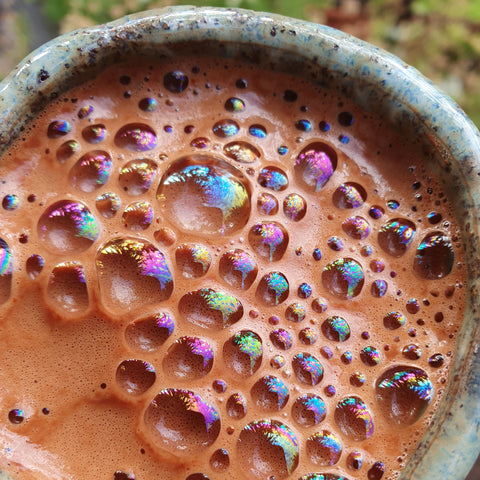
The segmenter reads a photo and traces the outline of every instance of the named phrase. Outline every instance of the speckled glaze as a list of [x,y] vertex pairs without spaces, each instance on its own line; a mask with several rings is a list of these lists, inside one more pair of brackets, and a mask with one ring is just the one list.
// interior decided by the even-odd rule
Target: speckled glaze
[[[480,450],[479,426],[480,420],[480,313],[479,306],[480,246],[479,242],[480,198],[480,135],[462,111],[417,71],[386,52],[352,37],[327,27],[275,15],[241,10],[211,8],[175,7],[132,15],[106,25],[76,31],[53,40],[32,53],[0,84],[0,154],[21,132],[24,124],[38,112],[49,100],[115,60],[139,53],[172,56],[193,43],[209,49],[212,53],[227,57],[238,55],[253,62],[267,62],[280,70],[295,72],[318,83],[340,91],[367,109],[381,114],[396,127],[411,135],[420,136],[436,151],[430,166],[443,180],[454,202],[454,208],[463,233],[468,265],[468,307],[459,340],[456,361],[447,393],[432,425],[401,475],[402,480],[460,480],[466,477]],[[0,472],[0,479],[10,479]]]

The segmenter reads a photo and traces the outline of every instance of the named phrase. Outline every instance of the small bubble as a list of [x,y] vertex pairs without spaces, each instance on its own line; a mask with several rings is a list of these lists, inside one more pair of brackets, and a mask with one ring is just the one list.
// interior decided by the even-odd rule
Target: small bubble
[[332,466],[338,463],[339,460],[342,453],[342,446],[340,441],[336,436],[336,435],[326,430],[323,430],[310,436],[306,442],[306,452],[311,462],[317,465],[326,466]]
[[244,418],[247,412],[247,401],[242,393],[234,393],[228,398],[226,407],[227,413],[231,418],[240,419]]
[[369,216],[374,219],[378,219],[382,217],[384,213],[384,209],[382,207],[378,206],[372,206],[369,210]]
[[309,284],[305,283],[302,283],[298,288],[297,293],[300,298],[305,299],[310,297],[312,293],[312,288]]
[[294,102],[297,100],[298,96],[297,92],[296,92],[292,90],[288,89],[284,91],[283,98],[286,102]]
[[335,421],[338,427],[340,428],[344,435],[355,441],[362,441],[371,437],[374,431],[374,426],[372,414],[366,404],[358,396],[349,396],[342,399],[336,406],[334,416]]
[[58,147],[56,154],[56,158],[59,163],[64,163],[76,153],[80,150],[80,146],[78,142],[74,140],[68,140]]
[[242,163],[248,164],[256,162],[262,156],[256,147],[246,142],[242,141],[238,141],[229,143],[224,146],[224,152],[226,156],[237,162]]
[[417,360],[421,358],[422,352],[421,348],[417,345],[413,344],[409,344],[402,349],[402,353],[404,357],[410,360]]
[[306,214],[307,208],[307,203],[305,199],[298,194],[294,193],[289,195],[284,199],[283,206],[283,211],[286,217],[291,220],[296,222],[302,220]]
[[332,199],[333,203],[337,208],[344,209],[355,209],[361,207],[364,203],[367,197],[367,194],[364,188],[360,185],[356,183],[352,182],[348,182],[342,184],[337,188],[333,194]]
[[444,358],[442,354],[438,353],[437,353],[433,355],[428,359],[429,366],[434,367],[432,368],[437,368],[441,367],[444,363]]
[[213,127],[212,130],[215,135],[220,138],[228,138],[237,134],[239,130],[239,126],[234,120],[227,119],[216,122]]
[[311,305],[313,310],[317,313],[322,313],[326,311],[327,309],[327,303],[325,299],[320,297],[317,298],[313,300]]
[[141,110],[148,112],[152,112],[156,110],[158,106],[157,102],[154,98],[148,97],[140,100],[138,105]]
[[23,422],[25,418],[25,414],[23,410],[19,409],[13,409],[9,411],[8,416],[10,423],[15,424],[19,424]]
[[47,130],[47,136],[50,138],[58,138],[66,135],[70,132],[72,128],[71,124],[67,121],[57,120],[59,121],[54,121],[49,124]]
[[147,229],[151,224],[153,220],[154,214],[152,206],[148,202],[144,201],[138,201],[127,205],[123,213],[122,218],[123,225],[128,229],[134,231],[141,231]]
[[137,152],[142,152],[152,150],[156,147],[157,141],[157,137],[155,131],[148,125],[141,123],[132,123],[124,126],[119,129],[115,136],[115,143],[118,147]]
[[273,412],[282,410],[288,402],[289,396],[289,392],[287,387],[281,380],[274,376],[270,375],[266,375],[258,380],[253,386],[251,390],[251,397],[256,406],[264,410]]
[[373,253],[373,247],[369,245],[365,245],[367,246],[362,247],[360,251],[361,255],[365,257],[371,256]]
[[301,396],[296,399],[292,407],[292,415],[296,422],[303,427],[309,427],[317,425],[325,419],[326,415],[326,407],[325,403],[321,397],[315,394],[309,393]]
[[363,464],[363,457],[362,453],[355,451],[349,454],[347,458],[347,468],[354,471],[357,471],[361,469]]
[[392,330],[398,329],[406,323],[406,319],[402,313],[393,311],[385,315],[383,321],[385,328]]
[[323,368],[317,358],[307,353],[299,353],[293,358],[292,363],[293,370],[298,381],[303,384],[314,386],[319,384],[323,378]]
[[324,336],[330,340],[338,342],[343,342],[349,339],[350,335],[350,328],[346,320],[339,316],[331,316],[325,320],[322,324],[321,329]]
[[345,111],[340,113],[339,112],[337,119],[340,125],[345,126],[343,127],[348,127],[352,125],[354,120],[353,115],[349,112]]
[[94,125],[90,125],[86,127],[82,130],[82,136],[87,143],[95,144],[100,143],[105,140],[107,134],[107,130],[104,124],[96,124]]
[[351,363],[353,359],[353,356],[351,352],[349,351],[345,351],[341,356],[341,361],[345,364],[347,365]]
[[227,111],[233,113],[237,112],[241,112],[245,110],[245,102],[242,100],[238,98],[234,97],[227,99],[224,106]]
[[136,159],[138,160],[133,160],[124,165],[120,171],[118,179],[119,181],[120,188],[129,195],[133,196],[137,196],[147,192],[150,188],[157,170],[157,164],[151,160],[145,159]]
[[168,313],[156,313],[139,319],[129,324],[125,330],[125,339],[130,348],[139,351],[148,352],[152,352],[160,348],[172,334],[175,326],[173,318]]
[[242,330],[229,339],[224,345],[223,350],[223,354],[224,360],[228,367],[239,375],[244,376],[251,376],[260,368],[263,357],[262,339],[254,332],[249,330]]
[[358,240],[365,239],[369,235],[370,231],[370,226],[368,222],[364,218],[360,216],[352,216],[345,220],[342,224],[342,228],[344,232],[352,238]]
[[313,345],[317,340],[317,335],[314,329],[310,328],[311,327],[306,327],[300,331],[298,335],[301,342],[305,345]]
[[295,125],[294,123],[296,129],[303,132],[309,132],[311,131],[313,127],[311,122],[309,120],[303,119],[302,119],[295,121]]
[[321,250],[319,248],[315,248],[312,255],[315,261],[317,261],[321,260],[322,256]]
[[351,258],[340,258],[330,263],[323,269],[322,276],[322,282],[324,287],[332,294],[340,298],[346,299],[350,299],[359,295],[363,287],[364,281],[364,274],[361,265],[355,260]]
[[[26,261],[26,269],[27,273],[31,279],[35,278],[40,274],[43,269],[45,262],[42,256],[36,254],[32,254]],[[1,271],[0,274],[1,276]],[[1,284],[1,279],[0,282]]]
[[93,150],[82,156],[72,167],[69,173],[69,180],[73,186],[86,193],[95,191],[106,184],[109,180],[112,168],[112,160],[110,156],[106,151],[98,150]]
[[331,128],[329,123],[325,121],[320,121],[319,123],[319,127],[320,131],[324,132],[328,132],[330,129]]
[[250,126],[248,131],[250,135],[257,138],[262,139],[266,138],[267,134],[267,130],[266,129],[263,125],[255,124]]
[[211,469],[218,472],[222,472],[228,469],[230,464],[230,458],[227,450],[223,448],[216,450],[212,455],[209,462]]
[[406,310],[407,308],[408,313],[415,314],[419,312],[420,308],[420,304],[418,300],[413,298],[411,299],[409,299],[406,305]]
[[379,364],[380,362],[380,352],[376,348],[371,346],[368,346],[363,348],[360,352],[360,358],[363,363],[367,366],[375,366]]
[[371,288],[371,292],[372,296],[376,298],[380,298],[384,296],[387,292],[388,286],[387,282],[381,279],[377,279],[372,283]]
[[406,219],[396,218],[389,221],[381,227],[378,233],[378,241],[380,246],[385,252],[394,257],[400,257],[406,252],[414,239],[416,228],[414,223]]
[[225,393],[226,389],[227,389],[227,385],[225,381],[220,379],[219,379],[212,381],[212,388],[213,388],[215,392],[220,394]]
[[187,75],[180,71],[172,71],[165,74],[163,80],[163,84],[167,90],[173,93],[180,93],[184,91],[188,86],[189,80]]
[[302,304],[298,303],[293,303],[287,307],[285,314],[286,319],[291,322],[297,323],[303,321],[305,318],[306,312],[305,308]]
[[278,208],[279,208],[277,199],[273,195],[263,192],[258,195],[257,200],[257,208],[259,212],[265,215],[274,215],[278,212]]
[[252,226],[248,235],[249,242],[255,252],[258,256],[271,262],[278,261],[282,258],[288,246],[289,236],[287,230],[280,224],[276,222],[260,222]]
[[277,348],[281,350],[286,350],[290,349],[293,343],[293,338],[291,334],[286,330],[281,328],[271,332],[269,337],[273,345]]
[[350,140],[348,136],[344,135],[340,135],[338,138],[340,142],[344,144],[348,144]]
[[219,272],[222,279],[229,285],[246,291],[253,283],[258,273],[258,267],[253,257],[246,252],[240,249],[235,249],[224,253],[220,259],[219,266]]
[[193,139],[190,144],[193,148],[196,148],[203,149],[208,147],[210,143],[210,140],[207,138],[203,137],[199,137],[194,139]]
[[327,385],[324,389],[325,395],[330,398],[336,395],[336,390],[334,386],[332,385]]
[[196,278],[204,276],[207,272],[211,264],[212,258],[210,253],[204,246],[195,244],[183,244],[178,246],[175,252],[175,257],[176,265],[184,277],[189,278]]
[[385,471],[385,467],[383,463],[381,462],[375,462],[372,466],[368,471],[367,476],[368,480],[379,480],[382,478]]
[[388,201],[387,202],[387,207],[393,210],[394,210],[398,209],[400,205],[398,201],[394,200],[390,200]]
[[417,250],[413,265],[415,273],[421,278],[430,280],[442,278],[446,276],[452,271],[455,260],[455,256],[452,244],[449,238],[440,232],[435,232],[425,236]]
[[281,304],[288,298],[289,292],[289,283],[285,276],[280,272],[271,272],[263,276],[258,285],[256,293],[257,298],[263,303],[268,306],[275,306]]
[[174,244],[176,240],[176,236],[174,231],[171,229],[167,227],[162,227],[162,228],[154,232],[154,235],[155,241],[162,245],[166,247],[168,247]]
[[288,147],[283,145],[279,147],[278,147],[277,151],[279,155],[286,155],[288,152]]
[[242,89],[246,89],[248,87],[248,83],[247,80],[243,79],[237,79],[235,84],[237,88]]
[[3,198],[2,202],[2,206],[5,210],[9,211],[13,211],[14,210],[18,207],[19,203],[19,199],[17,195],[13,194],[8,194]]
[[154,367],[147,362],[135,359],[122,361],[117,368],[116,375],[116,381],[119,386],[129,394],[134,395],[140,395],[146,392],[154,383],[156,379],[156,375]]
[[262,187],[267,188],[274,191],[280,191],[285,190],[288,186],[288,179],[286,173],[278,167],[270,166],[262,169],[259,173],[258,178],[258,182]]
[[440,213],[436,212],[432,211],[434,212],[430,212],[427,216],[428,222],[433,225],[436,224],[440,223],[442,220],[442,216]]
[[327,243],[328,247],[337,252],[343,250],[344,246],[344,241],[340,238],[335,236],[328,239]]
[[91,115],[92,114],[94,109],[92,105],[83,105],[78,111],[77,115],[79,119],[83,119]]

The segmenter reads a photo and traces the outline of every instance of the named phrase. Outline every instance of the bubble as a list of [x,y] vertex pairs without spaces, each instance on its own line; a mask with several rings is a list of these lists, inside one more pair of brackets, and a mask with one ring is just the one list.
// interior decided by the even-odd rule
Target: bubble
[[414,344],[409,344],[402,349],[402,353],[404,357],[410,360],[417,360],[421,358],[422,352],[420,347]]
[[67,121],[58,120],[52,122],[48,125],[47,132],[47,136],[50,138],[58,138],[66,135],[70,132],[72,128],[71,124]]
[[261,155],[257,148],[249,143],[242,141],[238,141],[236,142],[231,142],[225,145],[223,149],[226,156],[231,159],[237,162],[247,164],[253,163],[257,161],[261,156]]
[[346,219],[342,224],[342,228],[344,232],[352,238],[358,240],[365,239],[369,235],[370,231],[370,226],[368,222],[363,217],[359,216],[353,216]]
[[167,452],[175,457],[183,456],[188,457],[204,450],[215,442],[220,432],[220,417],[215,408],[203,400],[200,396],[189,390],[167,388],[158,393],[144,412],[144,425],[146,432],[157,448]]
[[368,470],[367,476],[368,480],[379,480],[382,478],[385,471],[385,467],[383,463],[381,462],[375,462],[372,467]]
[[383,297],[386,293],[388,288],[388,285],[386,281],[379,279],[377,279],[372,283],[371,288],[371,293],[373,297],[379,298]]
[[228,138],[233,136],[237,134],[239,130],[239,125],[234,120],[228,119],[224,119],[226,120],[221,120],[215,123],[212,130],[215,135],[220,138]]
[[0,304],[5,303],[9,299],[11,292],[12,281],[13,265],[13,258],[12,253],[10,248],[4,240],[0,238]]
[[289,283],[285,276],[280,272],[270,272],[262,277],[258,285],[256,293],[257,298],[263,303],[268,306],[275,306],[281,304],[288,298],[289,292]]
[[193,244],[183,244],[178,246],[175,252],[176,265],[184,277],[189,278],[197,278],[205,275],[209,269],[212,259],[211,255],[207,249],[201,245]]
[[283,99],[287,102],[294,102],[297,100],[298,96],[297,92],[296,92],[292,90],[288,89],[284,91]]
[[377,402],[381,408],[384,415],[392,424],[404,426],[410,425],[418,421],[425,411],[433,398],[433,387],[426,372],[418,368],[399,365],[388,369],[376,380],[375,389]]
[[130,359],[122,361],[117,368],[116,375],[116,382],[125,392],[131,395],[140,395],[146,392],[155,383],[156,375],[154,367],[147,362],[136,359]]
[[240,419],[244,418],[247,412],[247,401],[242,393],[234,393],[228,398],[226,407],[227,409],[227,413],[231,418]]
[[339,113],[337,119],[340,125],[347,127],[351,126],[353,123],[354,118],[352,114],[349,112],[344,111]]
[[284,479],[290,475],[297,468],[299,461],[299,449],[298,442],[294,433],[288,426],[276,420],[260,420],[252,421],[243,428],[239,436],[237,447],[239,458],[245,459],[242,462],[245,468],[245,474],[249,477],[263,480],[269,478],[274,478],[278,480]]
[[161,347],[171,335],[174,329],[175,325],[173,318],[167,313],[155,313],[137,320],[129,324],[125,330],[125,339],[128,346],[134,350],[145,352],[153,352]]
[[255,224],[249,231],[248,238],[250,244],[257,255],[262,258],[266,259],[271,262],[278,261],[282,258],[288,246],[289,236],[287,231],[281,224],[271,221],[273,222],[260,222]]
[[164,255],[148,241],[131,238],[116,238],[103,245],[98,251],[95,259],[96,263],[98,282],[102,304],[106,307],[122,313],[166,300],[171,296],[173,289],[173,279]]
[[429,366],[433,368],[437,368],[441,367],[444,363],[444,358],[442,354],[438,353],[436,353],[429,358],[428,361]]
[[189,292],[180,299],[178,308],[181,315],[187,320],[193,324],[203,328],[218,329],[227,328],[237,322],[242,318],[244,311],[242,304],[237,298],[224,292],[218,292],[210,288],[203,288],[199,290]]
[[271,332],[269,337],[273,345],[277,348],[283,350],[287,350],[291,347],[293,343],[293,339],[291,334],[285,329],[280,328]]
[[296,399],[292,407],[292,415],[295,421],[302,427],[311,427],[319,424],[326,418],[326,405],[321,397],[312,393],[301,395]]
[[287,387],[281,380],[274,376],[270,375],[266,375],[258,380],[253,386],[251,390],[251,396],[253,401],[257,407],[267,411],[279,411],[283,409],[287,403],[289,398],[289,392]]
[[202,473],[195,473],[190,475],[185,479],[188,480],[210,480],[208,476]]
[[317,192],[326,184],[333,174],[337,166],[337,153],[329,146],[321,142],[317,142],[309,145],[300,152],[295,162],[294,171],[297,182],[308,191],[313,192]]
[[413,298],[411,299],[409,299],[406,305],[406,308],[409,313],[414,314],[418,313],[420,309],[420,304],[418,300]]
[[407,251],[413,240],[415,234],[416,228],[414,223],[406,219],[396,218],[389,221],[381,227],[378,233],[378,241],[380,246],[385,252],[394,257],[400,257]]
[[246,290],[250,288],[256,278],[258,271],[257,265],[253,257],[242,249],[236,249],[225,252],[220,259],[219,266],[219,273],[221,278],[229,285],[237,289]]
[[9,411],[8,416],[10,423],[15,424],[19,424],[23,422],[25,418],[25,414],[23,410],[16,408],[18,409],[13,409]]
[[227,450],[223,448],[216,450],[212,455],[209,462],[211,469],[218,472],[222,472],[228,469],[230,464],[230,458]]
[[156,110],[158,106],[158,105],[157,101],[153,98],[149,97],[145,98],[144,98],[139,101],[139,108],[144,111],[148,112],[152,112]]
[[455,259],[453,247],[450,239],[441,232],[435,232],[425,236],[417,250],[413,265],[415,273],[421,278],[429,280],[443,278],[452,271]]
[[323,269],[322,276],[322,282],[324,287],[332,294],[343,299],[350,299],[359,295],[364,285],[364,274],[361,265],[355,260],[351,258],[340,258],[330,263]]
[[404,325],[406,323],[406,319],[404,315],[402,313],[394,311],[390,312],[384,317],[383,322],[386,329],[392,330],[397,329]]
[[374,219],[378,219],[381,218],[384,213],[384,209],[382,207],[378,206],[372,206],[369,210],[369,216]]
[[273,166],[269,166],[262,169],[259,173],[258,178],[258,182],[262,187],[267,188],[274,191],[281,191],[285,190],[288,186],[288,180],[287,175],[282,169]]
[[80,312],[86,310],[89,305],[89,299],[84,269],[82,265],[75,261],[69,261],[57,265],[51,272],[47,288],[47,296],[54,305],[64,311],[72,313]]
[[113,476],[113,480],[135,480],[135,475],[131,474],[130,474],[119,470],[115,472]]
[[288,152],[288,147],[284,145],[278,147],[277,151],[279,155],[286,155]]
[[107,192],[102,194],[97,197],[95,203],[97,209],[102,216],[106,218],[112,218],[116,214],[119,209],[121,204],[120,199],[116,194],[111,192]]
[[59,163],[64,163],[76,153],[80,150],[80,146],[78,142],[74,140],[68,140],[58,147],[56,154],[56,158]]
[[312,124],[309,120],[303,119],[302,119],[295,121],[295,125],[294,123],[296,129],[303,132],[311,132],[312,128]]
[[251,376],[260,368],[263,356],[262,340],[255,332],[248,330],[243,330],[238,332],[225,343],[223,349],[224,360],[229,369],[242,376]]
[[372,436],[374,429],[373,417],[367,405],[358,396],[348,396],[338,402],[335,409],[334,418],[337,425],[340,428],[344,435],[355,441],[362,441]]
[[334,251],[339,251],[343,250],[344,246],[345,246],[343,240],[340,238],[335,236],[330,238],[329,238],[327,242],[328,247],[332,249]]
[[94,125],[90,125],[86,127],[82,130],[82,138],[89,143],[94,144],[101,143],[106,138],[107,134],[107,130],[104,124],[96,124]]
[[380,353],[377,348],[370,346],[368,346],[363,348],[360,352],[360,358],[365,365],[368,366],[375,366],[379,364],[380,362]]
[[315,248],[312,255],[315,261],[317,261],[321,260],[322,256],[321,250],[319,248]]
[[142,152],[152,150],[156,147],[157,141],[157,137],[155,131],[148,125],[141,123],[130,123],[120,128],[115,136],[115,144],[120,148],[138,152]]
[[305,283],[302,283],[298,288],[297,293],[300,298],[305,299],[310,297],[312,293],[312,288],[309,284]]
[[112,168],[112,161],[110,156],[107,152],[100,150],[95,150],[87,153],[80,158],[71,169],[69,173],[69,180],[73,186],[84,192],[92,192],[106,184],[108,182]]
[[333,194],[332,199],[333,203],[337,208],[344,209],[355,209],[361,207],[364,203],[367,197],[367,194],[364,188],[360,185],[356,183],[352,182],[347,182],[342,184],[337,188]]
[[37,228],[40,239],[46,244],[46,247],[54,253],[77,253],[88,249],[97,238],[99,234],[98,224],[90,211],[83,203],[67,200],[62,200],[53,204],[45,210],[38,222]]
[[267,134],[267,130],[266,129],[263,125],[255,124],[250,126],[248,131],[250,135],[260,139],[262,139],[266,138]]
[[347,467],[351,470],[360,470],[363,464],[363,455],[359,452],[354,451],[349,454],[347,458]]
[[19,199],[17,195],[12,194],[8,194],[3,198],[2,202],[2,206],[5,210],[9,211],[13,211],[14,210],[18,207],[19,203]]
[[[26,260],[26,270],[28,275],[31,279],[35,279],[39,275],[43,269],[45,263],[44,258],[37,254],[33,254]],[[0,266],[0,286],[2,281],[2,269]],[[2,303],[1,300],[1,294],[0,297],[0,303]],[[0,249],[1,247],[1,240],[0,242]],[[1,292],[1,286],[0,289]]]
[[93,109],[94,110],[92,105],[84,105],[86,106],[82,106],[78,111],[77,115],[79,119],[83,119],[87,117],[93,113]]
[[338,462],[342,453],[342,444],[336,435],[326,430],[321,430],[323,431],[317,432],[309,437],[306,442],[306,452],[311,462],[317,465],[328,466],[333,466]]
[[320,121],[319,123],[319,127],[320,131],[325,132],[329,131],[331,127],[329,123],[325,121]]
[[151,224],[153,220],[154,216],[153,208],[148,202],[144,201],[137,201],[139,202],[134,202],[128,205],[125,209],[122,216],[122,220],[124,227],[130,230],[135,231],[139,231],[147,229]]
[[317,336],[316,331],[309,327],[306,327],[299,332],[299,338],[302,343],[306,345],[313,345],[317,340]]
[[226,389],[227,389],[227,385],[225,381],[220,379],[219,379],[212,381],[212,386],[215,392],[220,393],[225,393]]
[[296,302],[288,306],[285,313],[286,320],[296,323],[303,321],[305,319],[306,313],[305,307],[301,304]]
[[120,188],[128,194],[134,196],[140,195],[148,191],[152,184],[157,168],[157,164],[149,159],[139,159],[135,160],[132,160],[122,167],[119,176],[119,182]]
[[307,353],[299,353],[293,358],[292,363],[293,370],[298,381],[304,384],[313,386],[318,385],[323,378],[323,368],[319,361],[313,356]]
[[210,143],[210,140],[207,138],[203,137],[199,137],[194,139],[193,139],[190,144],[193,148],[196,148],[203,149],[208,147]]
[[245,110],[245,102],[242,100],[238,98],[234,97],[227,99],[224,106],[226,110],[233,113],[234,112],[241,112]]
[[278,202],[276,198],[272,195],[268,193],[263,192],[258,195],[257,200],[257,208],[259,212],[265,215],[275,215],[278,211]]
[[167,90],[173,93],[180,93],[184,91],[188,86],[189,80],[187,75],[180,71],[171,71],[164,75],[163,82],[164,85]]
[[328,473],[315,473],[313,474],[308,474],[301,477],[297,480],[349,480],[345,477],[334,474]]
[[186,232],[200,234],[207,236],[226,235],[234,233],[244,227],[249,218],[251,206],[250,201],[251,196],[249,183],[243,173],[223,160],[209,155],[191,155],[179,159],[173,162],[163,176],[157,191],[157,198],[163,203],[166,215],[177,227]]
[[394,200],[390,200],[388,201],[387,202],[387,207],[393,210],[394,210],[398,209],[400,205],[398,201]]
[[158,230],[154,232],[154,235],[155,241],[164,246],[168,247],[174,244],[176,240],[176,236],[174,231],[171,229],[167,227],[163,227]]
[[299,221],[303,219],[306,213],[307,207],[307,203],[305,199],[298,194],[294,193],[288,195],[284,200],[283,205],[283,209],[285,216],[289,219],[293,221]]
[[179,338],[171,345],[163,359],[163,369],[167,374],[180,380],[192,380],[200,378],[208,374],[212,369],[214,357],[213,349],[206,340],[191,336],[184,336]]
[[341,359],[343,363],[347,365],[351,363],[353,358],[353,356],[351,352],[350,351],[346,351],[341,355]]
[[440,213],[432,211],[427,216],[428,222],[433,225],[438,223],[441,222],[442,218],[442,216]]

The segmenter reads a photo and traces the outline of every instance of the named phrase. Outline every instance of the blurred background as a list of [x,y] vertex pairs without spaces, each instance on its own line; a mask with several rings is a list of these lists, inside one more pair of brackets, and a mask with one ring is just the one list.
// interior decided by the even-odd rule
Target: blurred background
[[[103,23],[136,11],[176,4],[188,4],[246,8],[276,13],[326,24],[345,31],[390,51],[418,69],[458,102],[478,127],[480,127],[480,0],[209,0],[205,1],[157,0],[0,0],[0,80],[4,77],[21,59],[38,46],[59,34],[81,27]],[[480,480],[480,462],[477,463],[466,480]]]

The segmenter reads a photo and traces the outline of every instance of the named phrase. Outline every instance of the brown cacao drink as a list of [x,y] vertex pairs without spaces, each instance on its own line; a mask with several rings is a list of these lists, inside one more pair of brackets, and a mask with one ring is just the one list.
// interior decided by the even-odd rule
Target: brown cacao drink
[[138,59],[109,67],[96,78],[59,96],[30,125],[2,159],[0,167],[1,228],[0,325],[0,466],[16,479],[211,480],[227,479],[377,480],[396,479],[430,423],[445,388],[464,309],[464,259],[458,228],[442,185],[425,167],[423,143],[392,130],[387,123],[333,92],[293,76],[239,61],[187,55],[171,59]]

